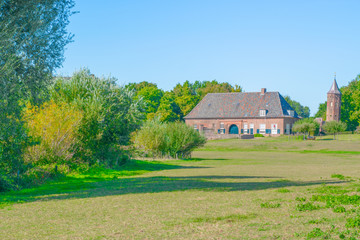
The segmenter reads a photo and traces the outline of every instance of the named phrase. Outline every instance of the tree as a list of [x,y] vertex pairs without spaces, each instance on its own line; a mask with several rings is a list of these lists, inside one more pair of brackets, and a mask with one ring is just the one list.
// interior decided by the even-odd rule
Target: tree
[[172,122],[177,121],[181,119],[181,112],[180,107],[176,104],[174,96],[175,95],[171,92],[165,92],[164,96],[161,99],[160,104],[155,115],[160,118],[160,121],[165,122]]
[[318,110],[314,117],[317,118],[322,118],[324,122],[325,120],[326,122],[326,117],[327,105],[327,101],[324,103],[320,103],[318,109]]
[[142,122],[143,118],[143,104],[142,100],[135,100],[134,92],[122,87],[117,86],[113,78],[101,79],[96,77],[91,74],[89,70],[85,69],[75,73],[71,79],[58,78],[55,83],[51,88],[51,97],[57,104],[66,103],[83,112],[83,117],[79,129],[79,149],[83,150],[78,152],[78,156],[82,158],[89,163],[92,164],[99,160],[104,164],[109,165],[113,165],[112,158],[113,157],[112,150],[116,150],[118,145],[128,145],[130,138],[130,134],[138,128]]
[[191,82],[187,81],[183,84],[184,85],[178,84],[176,85],[172,91],[174,95],[175,98],[175,102],[179,107],[181,111],[181,117],[183,117],[187,115],[197,104],[198,103],[200,98],[192,88]]
[[192,87],[196,93],[196,94],[200,96],[200,100],[204,97],[209,93],[220,93],[237,92],[241,92],[242,90],[241,86],[235,85],[235,87],[234,87],[230,84],[226,82],[222,83],[220,83],[215,80],[211,81],[202,81],[204,82],[196,81],[193,85],[192,83]]
[[23,151],[31,142],[21,119],[21,112],[25,101],[29,100],[35,103],[39,104],[46,94],[46,89],[52,78],[52,74],[56,68],[60,67],[63,61],[63,54],[64,48],[72,39],[72,35],[66,31],[66,27],[69,22],[69,18],[72,14],[71,9],[74,5],[73,0],[50,0],[46,1],[40,0],[4,0],[0,2],[0,40],[1,44],[0,51],[0,186],[6,177],[8,185],[16,184],[10,179],[23,171],[23,162],[22,157]]
[[315,122],[314,119],[308,118],[297,121],[297,122],[294,123],[293,127],[293,131],[296,132],[305,134],[304,135],[304,140],[307,133],[308,137],[312,131],[314,134],[319,131],[319,123]]
[[[72,35],[67,32],[66,27],[69,22],[69,17],[74,13],[70,10],[74,5],[73,0],[50,0],[46,1],[40,0],[5,0],[0,3],[0,38],[1,42],[0,55],[0,76],[6,78],[6,86],[1,86],[9,91],[16,91],[31,97],[31,99],[37,101],[50,81],[54,70],[62,65],[64,48],[72,39]],[[4,84],[4,81],[0,81],[0,84]]]
[[145,110],[147,115],[146,118],[149,119],[153,119],[157,111],[160,104],[160,100],[162,99],[163,95],[164,94],[162,90],[157,88],[156,84],[155,86],[146,86],[142,88],[136,92],[136,97],[137,99],[141,99],[144,101],[145,105]]
[[350,82],[347,86],[343,87],[340,89],[342,93],[341,112],[341,121],[345,122],[346,123],[349,130],[354,131],[360,123],[360,75],[358,75],[355,79]]
[[297,114],[303,118],[309,118],[310,114],[310,108],[306,106],[301,105],[300,103],[296,101],[291,99],[289,96],[285,96],[284,98],[289,104],[297,113]]
[[347,127],[346,123],[339,121],[341,122],[333,121],[329,121],[328,123],[327,121],[323,127],[326,133],[334,134],[334,141],[336,138],[336,133],[337,135],[340,131],[341,132],[345,131]]

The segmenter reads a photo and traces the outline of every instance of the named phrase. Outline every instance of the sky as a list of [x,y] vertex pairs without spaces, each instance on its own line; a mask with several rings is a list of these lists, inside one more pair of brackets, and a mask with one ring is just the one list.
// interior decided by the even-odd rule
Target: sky
[[111,76],[118,79],[118,84],[122,85],[132,82],[146,81],[156,83],[162,90],[171,90],[177,83],[210,80],[240,85],[247,92],[256,92],[265,87],[269,91],[277,91],[311,108],[311,115],[315,114],[320,103],[326,101],[326,94],[332,84],[335,72],[339,87],[346,85],[360,73],[360,20],[359,15],[360,1],[342,0],[263,1],[257,0],[248,1],[234,0],[183,0],[179,1],[157,0],[75,0],[76,5],[73,10],[79,12],[71,16],[68,29],[74,36],[74,41],[67,46],[63,67],[57,70],[58,75],[70,76],[82,68],[88,68],[94,75],[107,77]]

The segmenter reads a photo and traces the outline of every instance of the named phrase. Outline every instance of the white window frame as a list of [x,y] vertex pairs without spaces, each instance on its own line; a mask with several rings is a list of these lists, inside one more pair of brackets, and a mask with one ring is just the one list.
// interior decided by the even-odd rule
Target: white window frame
[[277,129],[277,124],[273,123],[272,125],[271,123],[271,134],[279,134],[277,133],[278,127]]
[[266,116],[266,110],[264,109],[260,109],[259,115],[262,116]]
[[260,124],[259,127],[259,133],[261,134],[265,134],[266,132],[266,124]]
[[247,134],[248,132],[248,124],[246,123],[244,123],[244,134]]

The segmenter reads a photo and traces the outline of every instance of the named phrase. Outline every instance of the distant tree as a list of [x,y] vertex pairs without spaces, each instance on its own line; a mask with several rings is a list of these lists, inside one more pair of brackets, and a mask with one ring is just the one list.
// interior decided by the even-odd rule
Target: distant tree
[[327,121],[323,127],[326,133],[334,134],[334,141],[336,138],[336,134],[337,134],[346,130],[346,127],[347,129],[346,123],[339,121],[341,122],[333,121],[329,121],[328,123]]
[[299,102],[292,100],[289,96],[285,96],[284,98],[289,104],[297,113],[297,114],[303,118],[309,118],[310,114],[310,108],[306,106],[301,105]]
[[157,89],[157,85],[156,84],[145,81],[143,81],[139,83],[130,83],[124,87],[130,90],[140,91],[142,89],[146,87],[156,87]]
[[191,82],[187,81],[183,84],[184,85],[178,84],[176,85],[172,91],[174,95],[175,99],[174,100],[175,102],[179,107],[181,111],[181,115],[182,117],[187,115],[197,104],[198,103],[200,98],[192,88]]
[[294,123],[293,127],[293,131],[296,132],[305,134],[304,135],[304,140],[306,135],[310,136],[311,132],[312,133],[316,134],[319,130],[319,123],[315,122],[314,119],[308,118],[304,119],[302,119]]
[[204,82],[197,81],[192,85],[197,95],[199,95],[201,99],[207,95],[205,94],[212,93],[220,93],[237,92],[241,92],[242,90],[241,86],[235,85],[235,87],[234,87],[230,84],[226,82],[222,83],[220,83],[215,80],[211,81],[202,81]]
[[354,131],[360,123],[360,75],[358,75],[355,79],[350,82],[347,86],[341,88],[340,91],[342,92],[341,113],[341,121],[345,122],[347,124],[348,130]]
[[180,108],[182,113],[182,116],[186,116],[208,93],[220,93],[237,92],[241,92],[242,88],[238,85],[233,86],[226,82],[220,83],[215,80],[211,81],[196,81],[193,83],[186,81],[183,85],[177,84],[173,90],[175,97],[175,101]]
[[318,110],[314,117],[317,118],[322,118],[324,122],[325,120],[326,122],[326,116],[327,106],[327,102],[323,103],[320,103],[318,109]]
[[161,89],[159,89],[155,86],[145,86],[136,92],[136,98],[139,99],[141,98],[145,104],[146,118],[149,119],[153,119],[157,111],[164,93]]
[[174,94],[171,92],[165,92],[164,96],[160,99],[160,104],[155,115],[155,116],[160,118],[160,121],[165,122],[171,122],[176,121],[181,119],[182,115],[180,108],[176,103],[175,100]]

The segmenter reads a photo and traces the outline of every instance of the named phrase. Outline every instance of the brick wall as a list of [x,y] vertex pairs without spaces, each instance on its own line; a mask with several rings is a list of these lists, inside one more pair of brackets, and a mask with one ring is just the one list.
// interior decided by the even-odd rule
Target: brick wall
[[[223,123],[225,131],[225,135],[229,133],[229,129],[231,125],[236,125],[239,130],[239,134],[241,134],[243,129],[246,124],[249,134],[250,132],[250,126],[252,125],[254,126],[253,130],[253,134],[258,133],[258,129],[260,132],[260,125],[265,124],[267,130],[265,135],[276,135],[285,134],[286,124],[290,124],[291,129],[293,124],[298,119],[294,118],[259,118],[257,119],[185,119],[186,124],[193,127],[196,125],[196,127],[199,131],[203,132],[205,131],[208,135],[212,132],[213,134],[217,135],[220,128],[220,124]],[[276,134],[271,130],[274,123],[277,127],[276,130]]]

